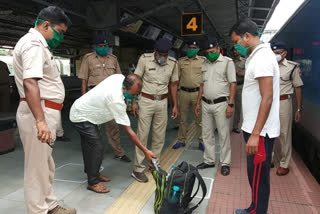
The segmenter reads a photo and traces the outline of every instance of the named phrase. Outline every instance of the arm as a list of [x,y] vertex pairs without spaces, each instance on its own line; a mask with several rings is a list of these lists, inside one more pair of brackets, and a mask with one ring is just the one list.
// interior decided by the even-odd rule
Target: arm
[[144,146],[130,126],[126,126],[124,125],[122,126],[132,142],[145,154],[147,160],[151,163],[151,159],[156,157],[153,153]]
[[173,104],[172,117],[174,120],[178,115],[177,100],[177,95],[178,81],[174,81],[176,82],[171,82],[170,87],[171,95]]
[[195,114],[198,115],[199,115],[200,111],[200,105],[203,92],[203,83],[201,83],[200,86],[198,93],[198,96],[195,110]]
[[258,150],[258,146],[260,134],[264,126],[269,114],[271,107],[273,99],[273,77],[267,76],[269,77],[261,77],[257,78],[259,83],[259,88],[261,96],[261,101],[260,105],[256,122],[254,128],[246,146],[246,152],[251,155],[256,153]]
[[52,142],[52,138],[51,133],[49,129],[45,120],[44,113],[41,105],[40,96],[40,91],[37,83],[38,79],[32,78],[28,78],[30,79],[24,79],[23,83],[25,92],[25,97],[30,109],[34,116],[36,121],[36,126],[38,130],[38,139],[42,142],[44,143],[49,142],[50,145]]
[[[230,83],[230,85],[229,90],[230,88],[229,104],[234,104],[234,100],[236,92],[236,88],[237,86],[235,82],[234,82]],[[234,109],[233,107],[227,106],[226,113],[226,117],[229,118],[232,116]]]
[[302,102],[302,87],[295,87],[294,90],[295,88],[296,101],[297,109],[300,109],[300,111],[297,110],[295,114],[295,122],[299,122],[301,118]]
[[81,87],[81,94],[84,95],[87,91],[87,80],[83,79],[82,78]]

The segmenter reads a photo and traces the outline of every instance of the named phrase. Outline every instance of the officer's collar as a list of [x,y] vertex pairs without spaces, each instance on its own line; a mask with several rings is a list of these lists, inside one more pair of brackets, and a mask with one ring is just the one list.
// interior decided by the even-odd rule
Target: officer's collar
[[288,66],[288,62],[286,58],[284,58],[280,64],[281,64],[287,67]]
[[34,28],[30,28],[29,33],[36,35],[44,46],[44,47],[48,47],[48,45],[45,39],[41,33]]
[[199,59],[199,56],[197,55],[194,57],[190,57],[192,58],[187,57],[188,60],[195,60]]

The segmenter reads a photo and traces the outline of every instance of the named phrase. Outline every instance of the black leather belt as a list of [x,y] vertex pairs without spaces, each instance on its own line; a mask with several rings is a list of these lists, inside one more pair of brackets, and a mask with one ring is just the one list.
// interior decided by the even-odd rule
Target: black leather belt
[[195,88],[190,88],[182,87],[181,85],[180,89],[187,92],[195,92],[199,91],[199,87]]
[[207,99],[204,97],[202,97],[202,100],[208,104],[215,104],[227,101],[227,97],[222,97],[212,100]]

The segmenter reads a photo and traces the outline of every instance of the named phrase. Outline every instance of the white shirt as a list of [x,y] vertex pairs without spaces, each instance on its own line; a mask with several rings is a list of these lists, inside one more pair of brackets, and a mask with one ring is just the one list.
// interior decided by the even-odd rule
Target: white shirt
[[269,44],[259,44],[254,50],[247,59],[245,67],[245,77],[242,95],[243,121],[242,130],[249,133],[252,133],[256,122],[261,101],[261,96],[259,88],[259,84],[257,78],[262,77],[273,77],[273,99],[269,115],[263,128],[260,134],[262,136],[266,136],[267,133],[270,138],[278,137],[280,134],[280,130],[279,109],[280,99],[279,80],[280,76],[279,67],[274,54],[271,49]]
[[94,124],[102,124],[115,119],[116,123],[127,126],[130,126],[130,121],[127,115],[126,110],[126,105],[124,99],[122,88],[122,85],[125,77],[121,74],[115,74],[108,77],[91,90],[75,101],[71,108],[70,113],[70,120],[73,122],[83,122],[88,121]]

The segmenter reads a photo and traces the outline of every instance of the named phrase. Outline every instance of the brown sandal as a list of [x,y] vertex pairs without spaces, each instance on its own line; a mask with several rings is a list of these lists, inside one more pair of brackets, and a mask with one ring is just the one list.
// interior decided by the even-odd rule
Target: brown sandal
[[91,186],[92,185],[88,185],[87,188],[87,189],[97,193],[106,193],[110,192],[110,189],[100,182],[96,184]]
[[99,175],[99,181],[103,182],[107,182],[111,181],[111,178],[107,176],[100,174]]

